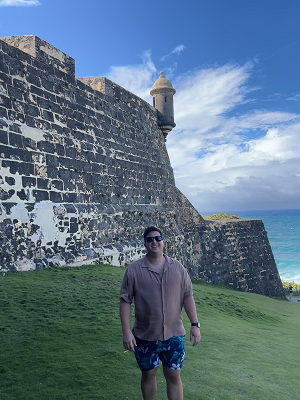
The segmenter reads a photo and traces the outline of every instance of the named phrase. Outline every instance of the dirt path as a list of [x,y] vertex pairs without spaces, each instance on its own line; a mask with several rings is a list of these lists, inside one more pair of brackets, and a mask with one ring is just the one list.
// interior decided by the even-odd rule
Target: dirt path
[[[300,305],[300,298],[298,297],[293,297],[292,295],[291,301],[294,302],[298,302]],[[288,301],[289,300],[289,296],[287,296]]]

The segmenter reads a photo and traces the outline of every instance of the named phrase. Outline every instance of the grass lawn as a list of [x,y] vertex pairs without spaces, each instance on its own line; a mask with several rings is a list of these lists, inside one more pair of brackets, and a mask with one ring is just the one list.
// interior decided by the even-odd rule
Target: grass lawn
[[[69,268],[58,268],[0,275],[0,342],[1,346],[0,365],[0,400],[141,400],[140,387],[140,373],[133,355],[123,349],[118,307],[120,286],[125,269],[108,266],[85,266]],[[218,285],[211,285],[194,281],[194,296],[198,311],[202,337],[200,344],[194,348],[186,337],[186,358],[182,372],[185,399],[208,400],[269,400],[300,400],[300,380],[299,369],[300,347],[300,304],[253,294],[236,292]],[[160,400],[167,399],[161,365],[158,371],[158,391],[156,399]],[[189,321],[184,313],[184,323],[189,333]]]

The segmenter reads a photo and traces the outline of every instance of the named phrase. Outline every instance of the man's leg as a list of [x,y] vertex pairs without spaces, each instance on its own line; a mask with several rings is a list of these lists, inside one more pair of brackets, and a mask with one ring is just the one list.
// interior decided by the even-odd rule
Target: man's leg
[[148,371],[142,371],[141,386],[142,393],[143,397],[144,400],[153,400],[155,399],[156,389],[157,388],[156,381],[156,376],[157,368],[153,368],[152,370]]
[[167,385],[167,394],[168,400],[183,400],[183,389],[181,380],[180,375],[181,370],[173,370],[163,365],[163,370]]

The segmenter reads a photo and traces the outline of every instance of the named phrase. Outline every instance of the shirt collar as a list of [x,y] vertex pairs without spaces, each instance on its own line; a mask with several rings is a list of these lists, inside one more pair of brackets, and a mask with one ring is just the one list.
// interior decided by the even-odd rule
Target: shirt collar
[[[142,263],[141,264],[142,268],[147,268],[152,271],[153,271],[152,267],[148,261],[147,255],[146,255],[141,259]],[[165,258],[164,271],[166,271],[170,266],[170,259],[167,255],[163,254],[164,258]]]

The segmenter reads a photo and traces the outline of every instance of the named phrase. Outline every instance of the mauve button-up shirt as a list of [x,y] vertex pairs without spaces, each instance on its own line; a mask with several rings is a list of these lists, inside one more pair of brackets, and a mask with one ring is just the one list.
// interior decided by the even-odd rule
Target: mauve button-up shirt
[[120,298],[131,305],[134,298],[135,312],[134,335],[139,338],[147,341],[162,340],[166,340],[174,336],[181,336],[185,335],[185,330],[182,323],[182,309],[184,300],[193,295],[191,281],[186,269],[176,260],[164,255],[165,262],[162,274],[157,273],[149,263],[146,256],[130,264],[126,270],[121,288],[121,293]]

